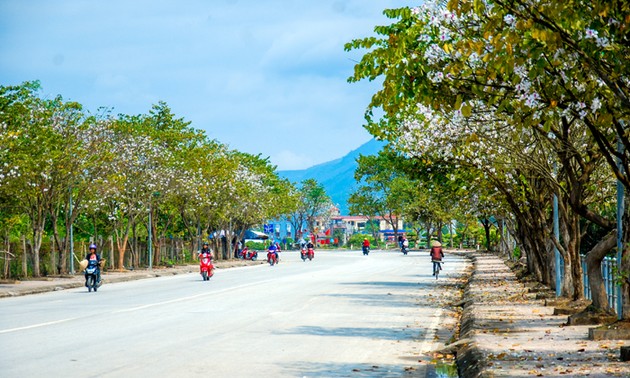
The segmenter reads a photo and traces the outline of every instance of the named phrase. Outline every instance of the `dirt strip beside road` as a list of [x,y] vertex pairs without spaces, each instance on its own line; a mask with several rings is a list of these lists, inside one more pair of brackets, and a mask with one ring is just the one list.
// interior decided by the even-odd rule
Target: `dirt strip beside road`
[[464,346],[458,352],[457,360],[461,377],[552,377],[556,376],[571,377],[630,377],[630,364],[619,360],[619,347],[630,345],[630,341],[605,340],[601,341],[588,341],[588,330],[595,326],[567,326],[567,316],[553,315],[554,307],[545,307],[543,299],[536,299],[536,294],[530,293],[525,285],[517,280],[515,275],[499,256],[489,253],[472,253],[474,270],[465,294],[465,301],[459,342]]

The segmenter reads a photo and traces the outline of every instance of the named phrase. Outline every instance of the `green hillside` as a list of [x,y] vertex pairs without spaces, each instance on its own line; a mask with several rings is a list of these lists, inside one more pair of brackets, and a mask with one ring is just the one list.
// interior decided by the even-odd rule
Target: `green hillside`
[[354,178],[354,173],[357,166],[356,158],[360,155],[376,155],[385,144],[382,142],[373,139],[358,148],[350,152],[343,157],[302,170],[296,170],[278,171],[279,175],[297,183],[310,178],[315,179],[325,187],[326,191],[333,201],[339,208],[343,215],[348,215],[348,206],[347,201],[350,194],[356,185]]

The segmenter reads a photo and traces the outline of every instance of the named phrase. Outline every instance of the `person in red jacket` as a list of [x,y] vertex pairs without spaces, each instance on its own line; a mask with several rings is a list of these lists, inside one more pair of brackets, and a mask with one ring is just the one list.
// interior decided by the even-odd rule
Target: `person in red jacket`
[[431,260],[433,263],[433,275],[435,276],[436,269],[442,269],[441,266],[442,259],[444,258],[444,253],[440,242],[436,241],[432,243],[432,247],[430,251]]
[[369,251],[370,245],[370,243],[368,239],[366,238],[364,238],[364,240],[362,244],[363,253],[365,254],[368,249]]

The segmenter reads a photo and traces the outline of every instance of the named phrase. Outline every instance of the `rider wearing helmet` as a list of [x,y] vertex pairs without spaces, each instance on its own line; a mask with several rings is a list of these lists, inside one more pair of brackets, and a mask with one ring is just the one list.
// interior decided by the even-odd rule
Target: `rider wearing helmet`
[[213,257],[213,253],[211,249],[209,249],[209,245],[206,241],[205,243],[204,241],[202,249],[199,252],[199,257],[203,256],[205,254],[209,254],[210,260],[212,260],[214,256]]
[[[89,252],[85,259],[88,261],[88,266],[93,266],[98,265],[100,266],[101,259],[100,255],[96,253],[97,248],[96,244],[93,243],[89,245]],[[100,268],[96,270],[97,274],[97,284],[100,285],[101,281],[100,272]],[[86,287],[87,285],[87,271],[85,274],[86,282]]]
[[278,244],[276,243],[271,243],[269,247],[268,248],[268,255],[271,253],[275,255],[276,263],[280,262],[279,261],[279,255],[280,249]]

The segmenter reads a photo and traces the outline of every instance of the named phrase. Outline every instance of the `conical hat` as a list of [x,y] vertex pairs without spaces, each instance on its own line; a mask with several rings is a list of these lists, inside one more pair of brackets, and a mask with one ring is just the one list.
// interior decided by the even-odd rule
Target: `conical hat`
[[80,260],[79,266],[80,264],[80,270],[82,271],[86,269],[88,265],[88,261],[89,260],[85,259],[81,261]]
[[441,246],[441,243],[438,241],[432,241],[431,244],[433,246],[439,246],[437,247]]

